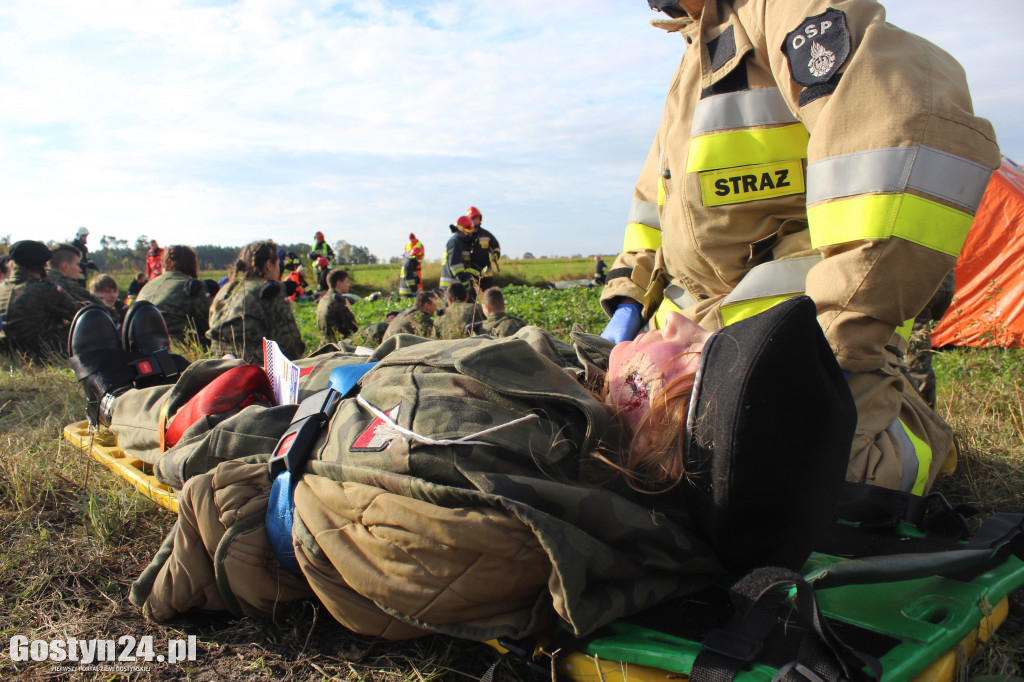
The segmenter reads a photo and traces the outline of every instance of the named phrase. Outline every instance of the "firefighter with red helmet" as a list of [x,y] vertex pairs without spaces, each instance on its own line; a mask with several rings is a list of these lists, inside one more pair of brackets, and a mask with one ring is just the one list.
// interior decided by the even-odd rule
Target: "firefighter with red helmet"
[[414,233],[409,233],[409,240],[405,246],[405,260],[403,266],[403,273],[399,287],[399,294],[411,297],[423,290],[421,265],[425,255],[424,247],[421,241],[417,239]]
[[330,264],[327,258],[321,256],[316,259],[315,264],[317,279],[318,290],[321,292],[325,292],[329,290],[328,280],[327,280],[330,269]]
[[471,221],[475,229],[471,260],[475,269],[482,273],[481,280],[481,291],[495,285],[493,278],[487,274],[492,264],[494,269],[500,271],[499,261],[501,254],[499,242],[492,233],[482,227],[482,214],[478,208],[471,205],[465,214]]
[[309,254],[310,259],[314,260],[320,257],[327,258],[329,262],[333,262],[334,257],[334,253],[330,245],[326,242],[324,234],[320,231],[315,232],[315,243]]
[[473,250],[477,228],[470,217],[464,215],[459,217],[455,224],[449,226],[453,234],[446,244],[446,257],[443,265],[440,284],[443,289],[457,281],[466,284],[469,291],[475,291],[474,286],[479,280],[480,270],[475,267],[472,258]]

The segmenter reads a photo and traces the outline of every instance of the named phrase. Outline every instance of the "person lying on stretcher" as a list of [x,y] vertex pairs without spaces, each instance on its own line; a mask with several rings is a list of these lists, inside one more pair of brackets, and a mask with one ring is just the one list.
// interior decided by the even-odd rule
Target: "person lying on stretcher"
[[169,354],[158,310],[136,303],[120,338],[103,310],[86,307],[76,317],[71,332],[72,364],[88,398],[90,422],[110,428],[124,451],[155,463],[156,476],[179,491],[179,521],[132,589],[132,601],[154,619],[167,620],[193,609],[269,615],[281,602],[318,598],[341,624],[359,633],[399,639],[437,632],[476,640],[525,636],[556,625],[580,635],[669,599],[699,591],[721,577],[766,564],[799,568],[809,554],[814,536],[829,522],[845,471],[857,417],[849,389],[816,321],[814,302],[801,296],[712,334],[676,314],[665,328],[614,346],[601,337],[575,332],[569,345],[532,326],[511,337],[434,341],[400,335],[368,357],[325,351],[304,360],[299,405],[274,406],[263,370],[230,359],[186,363]]

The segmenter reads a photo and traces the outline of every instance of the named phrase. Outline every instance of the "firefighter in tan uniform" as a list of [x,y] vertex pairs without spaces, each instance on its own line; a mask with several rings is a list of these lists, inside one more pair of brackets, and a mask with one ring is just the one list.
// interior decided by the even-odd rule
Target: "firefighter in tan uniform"
[[658,328],[668,311],[677,310],[709,329],[724,327],[804,291],[815,301],[821,325],[844,371],[858,406],[859,422],[846,478],[922,495],[948,462],[952,433],[904,381],[906,338],[912,322],[954,264],[999,153],[991,124],[974,116],[962,66],[933,44],[886,23],[884,8],[870,0],[851,0],[834,9],[832,1],[648,0],[666,15],[651,24],[682,36],[686,50],[671,83],[660,127],[635,189],[622,251],[610,272],[601,303],[612,318],[603,335],[615,341],[633,337],[645,323]]

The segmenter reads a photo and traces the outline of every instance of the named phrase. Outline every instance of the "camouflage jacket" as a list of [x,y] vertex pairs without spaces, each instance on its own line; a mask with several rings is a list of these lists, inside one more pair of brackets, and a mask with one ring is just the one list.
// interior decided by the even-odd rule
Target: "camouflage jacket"
[[16,270],[11,277],[0,283],[0,317],[3,321],[3,327],[0,331],[0,338],[5,338],[13,348],[43,359],[53,354],[67,354],[69,324],[80,306],[68,295],[47,278],[37,278]]
[[510,315],[505,312],[496,312],[488,316],[481,326],[480,333],[490,335],[496,337],[503,337],[510,336],[527,325],[527,323],[519,318]]
[[409,334],[429,338],[433,333],[433,322],[430,314],[415,308],[409,308],[400,313],[390,323],[383,337],[384,341],[398,334]]
[[102,304],[99,298],[90,293],[81,283],[79,280],[67,277],[57,270],[53,268],[47,268],[46,273],[46,277],[49,281],[58,286],[66,292],[80,308],[91,303]]
[[482,310],[478,305],[468,302],[453,302],[434,320],[434,336],[439,339],[456,339],[465,338],[469,336],[466,330],[467,325],[485,320]]
[[322,340],[326,343],[333,342],[339,338],[349,336],[357,332],[359,328],[347,299],[342,295],[328,291],[319,300],[316,311],[316,324]]
[[[342,400],[314,444],[294,494],[293,546],[308,589],[278,567],[262,526],[270,480],[265,462],[296,406],[249,407],[202,434],[203,424],[165,454],[158,471],[194,476],[182,492],[182,513],[198,516],[177,524],[164,548],[132,588],[132,601],[161,621],[191,609],[224,610],[229,594],[237,612],[270,612],[278,601],[307,597],[311,587],[338,621],[355,632],[396,639],[437,632],[477,640],[533,634],[555,622],[578,635],[672,598],[703,589],[722,572],[711,550],[678,518],[664,514],[659,497],[636,494],[592,455],[599,451],[614,459],[621,433],[608,411],[583,384],[599,383],[611,344],[597,337],[576,334],[575,347],[559,342],[534,326],[512,337],[433,341],[401,335],[384,343],[370,359],[380,363],[361,379],[359,396]],[[310,370],[303,378],[301,398],[324,385],[338,364],[362,363],[366,359],[338,353],[301,360]],[[223,531],[248,514],[244,532]],[[176,576],[206,576],[207,586]],[[220,460],[244,454],[252,464]],[[223,585],[213,586],[214,574],[226,576]]]
[[195,340],[205,342],[205,334],[209,327],[210,300],[207,296],[205,285],[200,281],[180,272],[169,271],[147,282],[137,296],[137,300],[150,301],[159,309],[163,316],[172,339],[181,342],[194,335]]
[[205,335],[211,342],[211,350],[218,355],[230,353],[249,362],[263,363],[263,337],[276,341],[289,359],[297,359],[305,353],[305,345],[290,306],[285,299],[283,285],[279,282],[268,282],[261,278],[237,277],[220,289],[210,306],[209,328]]

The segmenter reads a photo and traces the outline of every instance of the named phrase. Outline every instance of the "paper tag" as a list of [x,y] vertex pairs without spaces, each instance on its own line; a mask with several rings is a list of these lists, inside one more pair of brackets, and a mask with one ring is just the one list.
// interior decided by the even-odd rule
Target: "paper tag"
[[264,338],[264,368],[269,378],[274,394],[276,405],[298,404],[300,369],[285,356],[275,341]]

